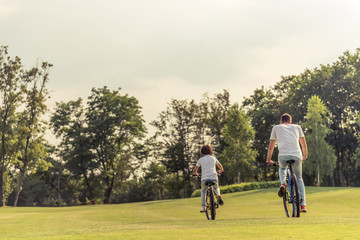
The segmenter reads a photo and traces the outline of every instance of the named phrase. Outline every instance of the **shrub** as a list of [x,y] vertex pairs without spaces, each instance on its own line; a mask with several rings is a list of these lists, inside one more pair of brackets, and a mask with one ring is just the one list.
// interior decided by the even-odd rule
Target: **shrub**
[[[256,189],[271,188],[277,187],[281,184],[280,183],[279,181],[268,181],[266,182],[253,182],[237,184],[224,186],[220,186],[220,189],[221,193],[229,193],[247,191]],[[197,190],[196,190],[192,193],[191,197],[197,197],[201,196],[201,190],[199,189]]]

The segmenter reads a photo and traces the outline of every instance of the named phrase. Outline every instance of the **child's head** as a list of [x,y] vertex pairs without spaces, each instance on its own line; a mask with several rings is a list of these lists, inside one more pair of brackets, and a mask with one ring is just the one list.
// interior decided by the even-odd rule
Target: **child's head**
[[201,149],[201,153],[204,155],[212,155],[213,153],[212,147],[208,144],[204,145],[203,145]]

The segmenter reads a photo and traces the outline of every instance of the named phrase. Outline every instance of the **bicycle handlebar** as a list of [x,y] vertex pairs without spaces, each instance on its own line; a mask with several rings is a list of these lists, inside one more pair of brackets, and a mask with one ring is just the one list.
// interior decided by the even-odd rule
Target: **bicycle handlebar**
[[[201,177],[201,173],[198,174],[200,175],[196,175],[194,174],[191,176],[196,177]],[[218,172],[217,171],[217,176],[221,176],[222,175]]]
[[278,162],[274,162],[273,165],[269,165],[268,163],[265,164],[269,167],[274,166],[279,166],[279,163]]

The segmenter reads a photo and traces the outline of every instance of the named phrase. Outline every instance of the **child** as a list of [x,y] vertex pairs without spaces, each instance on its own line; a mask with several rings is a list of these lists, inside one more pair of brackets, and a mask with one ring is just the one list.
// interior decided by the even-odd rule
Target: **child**
[[205,155],[199,159],[193,171],[193,175],[199,176],[198,172],[197,172],[200,166],[202,168],[201,185],[201,208],[200,212],[205,212],[205,192],[207,188],[207,187],[204,182],[210,180],[215,181],[214,189],[216,196],[217,194],[218,203],[221,205],[225,204],[224,203],[222,197],[221,197],[218,183],[218,179],[216,169],[216,165],[219,169],[219,174],[220,174],[224,171],[223,167],[219,162],[214,156],[212,156],[213,152],[211,146],[209,145],[204,145],[201,149],[201,155]]

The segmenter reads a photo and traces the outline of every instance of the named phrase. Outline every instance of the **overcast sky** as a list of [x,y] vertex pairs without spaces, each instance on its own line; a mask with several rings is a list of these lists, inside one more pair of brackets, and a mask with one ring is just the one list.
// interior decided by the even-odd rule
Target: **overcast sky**
[[307,68],[312,69],[323,64],[330,64],[347,50],[351,52],[360,47],[360,1],[355,0],[186,0],[10,0],[0,0],[0,45],[8,45],[10,56],[19,56],[27,68],[34,66],[37,62],[47,61],[53,64],[48,87],[52,93],[48,105],[53,108],[55,102],[74,100],[81,96],[85,100],[90,94],[91,88],[107,86],[113,89],[122,88],[122,93],[126,93],[137,98],[143,108],[143,114],[147,123],[155,119],[171,99],[199,99],[206,91],[211,96],[225,89],[229,90],[232,102],[241,102],[243,98],[250,96],[255,89],[262,86],[269,87],[280,81],[281,75],[299,74]]

